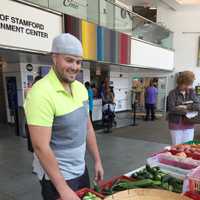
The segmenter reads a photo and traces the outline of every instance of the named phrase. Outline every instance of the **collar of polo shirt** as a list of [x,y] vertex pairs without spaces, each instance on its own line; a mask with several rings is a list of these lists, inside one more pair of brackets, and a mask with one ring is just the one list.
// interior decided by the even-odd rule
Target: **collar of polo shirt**
[[[64,87],[58,78],[53,68],[54,67],[52,67],[49,73],[49,77],[53,86],[57,92],[64,92],[68,94],[70,93],[66,90],[65,89]],[[71,83],[71,88],[73,87],[73,83]]]

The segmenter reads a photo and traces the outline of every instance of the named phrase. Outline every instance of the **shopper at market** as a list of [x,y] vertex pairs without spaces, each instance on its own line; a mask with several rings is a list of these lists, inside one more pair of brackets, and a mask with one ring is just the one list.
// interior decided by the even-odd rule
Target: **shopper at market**
[[99,93],[98,97],[100,98],[104,98],[103,97],[105,94],[106,85],[105,80],[101,82],[99,89]]
[[83,51],[80,41],[69,33],[59,35],[53,40],[52,49],[52,54],[53,66],[49,73],[42,79],[33,86],[26,99],[25,106],[26,115],[34,151],[38,159],[38,167],[37,172],[42,188],[42,195],[44,200],[55,200],[59,198],[62,200],[80,200],[74,192],[84,187],[89,187],[89,179],[87,169],[85,163],[85,155],[86,145],[94,160],[95,176],[96,181],[102,180],[103,176],[103,170],[95,135],[93,127],[88,114],[88,96],[86,88],[79,82],[75,79],[80,70]]
[[192,88],[193,82],[195,80],[195,76],[193,72],[189,71],[182,71],[177,78],[177,87],[169,93],[167,100],[168,119],[170,132],[172,140],[172,145],[179,144],[193,140],[194,136],[194,124],[188,122],[186,116],[185,118],[185,114],[188,110],[193,111],[199,111],[200,109],[200,103]]
[[92,123],[92,115],[93,109],[94,105],[93,107],[94,102],[93,104],[94,100],[94,96],[93,91],[91,87],[89,82],[87,82],[89,81],[85,82],[85,87],[87,88],[89,101],[89,112],[91,121]]
[[146,88],[145,95],[145,101],[146,115],[145,120],[148,121],[150,117],[150,113],[151,115],[151,119],[152,121],[155,120],[155,110],[157,101],[158,89],[154,86],[153,81],[150,81],[150,83],[149,87]]
[[38,75],[34,78],[34,79],[33,83],[28,85],[28,86],[24,91],[24,96],[26,99],[26,97],[28,93],[31,89],[34,84],[42,78],[42,76]]
[[110,87],[106,87],[108,88],[105,88],[105,91],[103,97],[102,95],[102,99],[103,105],[107,104],[111,104],[114,103],[114,94],[112,92]]
[[94,98],[98,98],[98,90],[95,84],[93,84],[95,83],[91,84],[91,87],[93,91]]

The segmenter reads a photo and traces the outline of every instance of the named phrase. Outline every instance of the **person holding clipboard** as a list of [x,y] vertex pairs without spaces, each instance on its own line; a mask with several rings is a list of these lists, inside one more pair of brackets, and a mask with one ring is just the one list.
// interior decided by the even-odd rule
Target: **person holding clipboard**
[[193,140],[194,136],[194,123],[190,122],[187,117],[192,117],[195,113],[194,111],[198,112],[200,109],[200,103],[192,87],[195,77],[194,73],[190,71],[183,71],[178,75],[176,83],[177,83],[177,87],[171,91],[170,92],[167,98],[167,104],[168,118],[169,128],[173,145],[184,143]]

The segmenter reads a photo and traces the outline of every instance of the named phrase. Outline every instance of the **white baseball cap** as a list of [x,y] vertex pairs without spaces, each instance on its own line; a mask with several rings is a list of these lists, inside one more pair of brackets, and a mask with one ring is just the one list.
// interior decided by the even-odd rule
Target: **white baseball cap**
[[79,39],[76,38],[76,37],[69,33],[63,33],[54,38],[52,44],[52,48],[51,53],[66,54],[82,57],[83,55],[83,48],[81,43]]

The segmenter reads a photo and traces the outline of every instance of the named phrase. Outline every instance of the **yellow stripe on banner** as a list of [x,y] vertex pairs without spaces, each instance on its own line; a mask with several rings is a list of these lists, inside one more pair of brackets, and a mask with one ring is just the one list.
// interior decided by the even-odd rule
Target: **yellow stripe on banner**
[[84,59],[93,60],[97,61],[97,40],[96,25],[82,20],[82,41],[84,53]]

